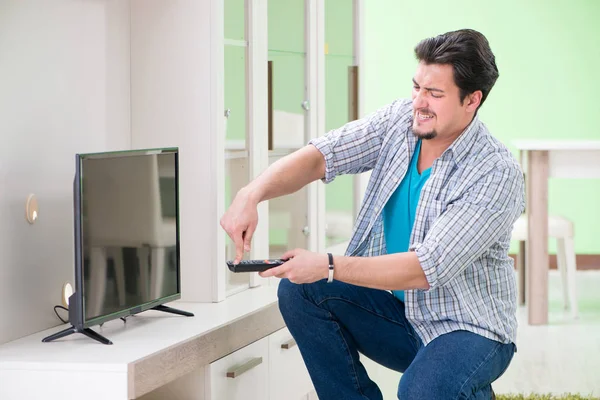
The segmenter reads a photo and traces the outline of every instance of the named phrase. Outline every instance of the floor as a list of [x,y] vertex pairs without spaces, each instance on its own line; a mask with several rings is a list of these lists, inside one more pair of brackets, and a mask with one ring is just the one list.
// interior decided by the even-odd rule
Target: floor
[[[517,343],[518,351],[505,374],[492,385],[496,394],[556,394],[573,393],[600,398],[600,270],[577,271],[577,282],[579,317],[573,321],[563,309],[560,275],[554,269],[549,276],[549,324],[544,326],[531,326],[527,324],[527,311],[524,306],[518,310],[519,325]],[[371,362],[367,359],[365,363],[373,380],[380,386],[385,399],[396,399],[396,391],[400,374],[378,367],[367,367]]]
[[494,385],[494,390],[498,393],[549,393],[558,394],[570,392],[600,397],[600,271],[577,271],[577,283],[579,318],[573,320],[563,309],[560,275],[555,271],[550,271],[549,310],[549,324],[545,326],[531,326],[527,324],[527,310],[523,307],[518,310],[519,325],[517,343],[518,350],[508,370]]

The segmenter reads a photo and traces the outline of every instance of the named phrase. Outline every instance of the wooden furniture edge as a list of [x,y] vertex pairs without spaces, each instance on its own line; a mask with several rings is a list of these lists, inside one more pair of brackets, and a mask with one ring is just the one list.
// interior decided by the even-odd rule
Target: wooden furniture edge
[[[576,254],[576,262],[578,271],[585,270],[600,270],[600,254]],[[555,254],[549,254],[549,270],[557,270],[557,259]],[[509,253],[509,257],[513,258],[515,270],[519,266],[518,257],[521,253]],[[523,253],[524,256],[524,250]]]
[[205,332],[191,339],[165,349],[136,361],[128,365],[128,399],[135,399],[191,372],[271,334],[285,327],[285,324],[278,308],[279,303],[275,302],[260,309],[241,317],[213,330]]

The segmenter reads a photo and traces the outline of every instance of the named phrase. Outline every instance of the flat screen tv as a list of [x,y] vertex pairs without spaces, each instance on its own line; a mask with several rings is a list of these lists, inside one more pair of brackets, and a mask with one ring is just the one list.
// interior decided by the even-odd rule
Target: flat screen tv
[[74,210],[75,290],[69,298],[69,321],[71,327],[43,339],[46,343],[74,333],[81,333],[104,344],[113,343],[90,328],[108,321],[129,316],[151,309],[189,316],[193,314],[166,306],[165,303],[180,299],[180,251],[178,189],[178,148],[173,148],[152,149],[82,154],[76,154],[75,175],[73,189]]

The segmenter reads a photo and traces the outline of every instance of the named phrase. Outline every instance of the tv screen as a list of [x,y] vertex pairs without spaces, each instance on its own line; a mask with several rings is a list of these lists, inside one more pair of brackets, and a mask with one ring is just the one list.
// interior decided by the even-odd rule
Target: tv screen
[[108,345],[112,342],[90,329],[91,326],[151,309],[192,317],[192,313],[168,307],[163,304],[180,298],[180,253],[178,187],[178,148],[157,149],[81,154],[76,155],[76,167],[74,185],[75,292],[69,297],[69,320],[71,327],[42,339],[47,342],[78,332]]
[[80,170],[80,200],[76,206],[80,207],[81,223],[81,262],[83,269],[79,282],[83,297],[82,311],[86,327],[108,320],[150,308],[158,304],[177,299],[180,293],[178,207],[178,151],[173,149],[160,149],[113,153],[79,154]]

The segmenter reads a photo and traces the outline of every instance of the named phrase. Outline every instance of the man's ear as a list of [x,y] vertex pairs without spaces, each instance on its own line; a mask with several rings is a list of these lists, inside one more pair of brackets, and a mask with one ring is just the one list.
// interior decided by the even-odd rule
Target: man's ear
[[466,96],[466,106],[467,106],[466,110],[469,112],[475,112],[479,106],[481,102],[482,96],[482,91],[478,90]]

